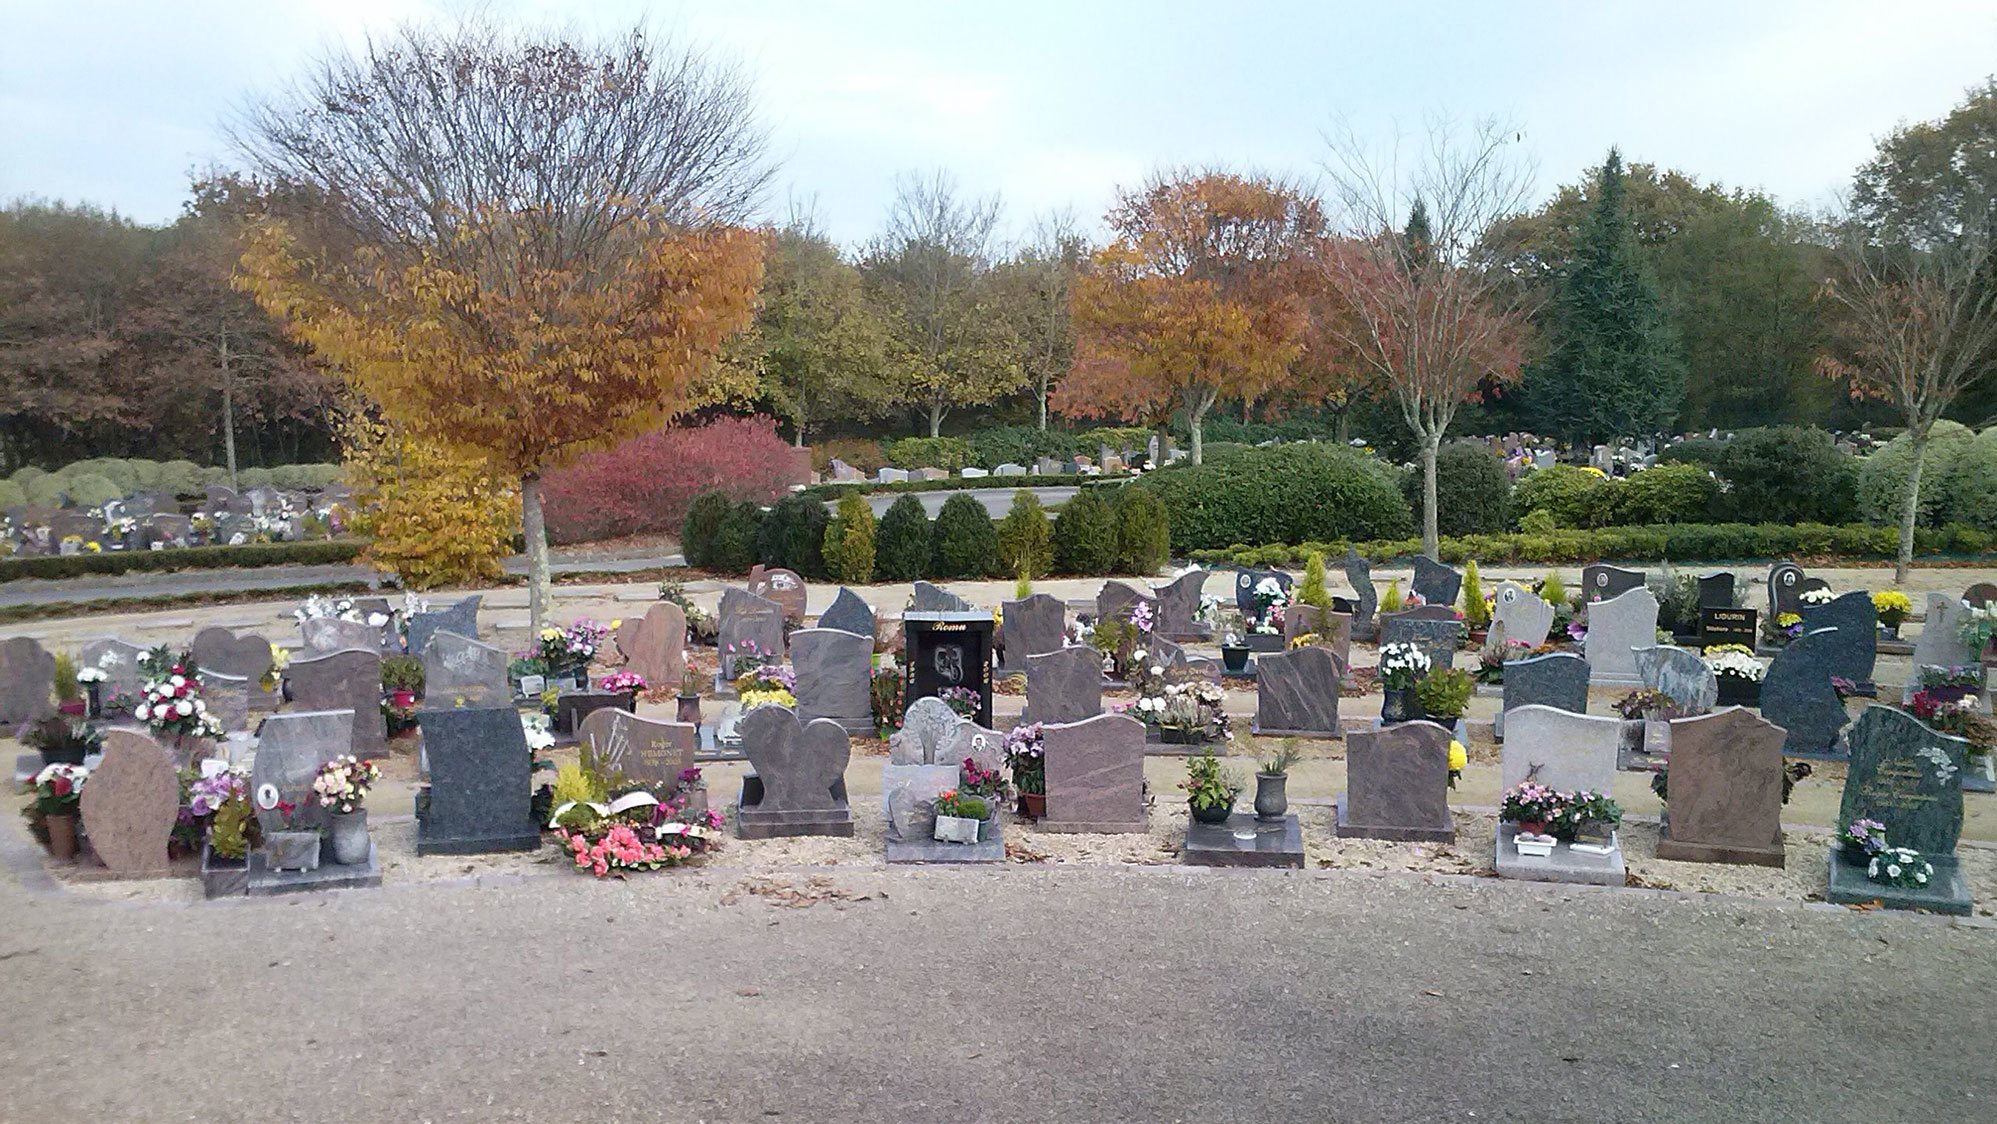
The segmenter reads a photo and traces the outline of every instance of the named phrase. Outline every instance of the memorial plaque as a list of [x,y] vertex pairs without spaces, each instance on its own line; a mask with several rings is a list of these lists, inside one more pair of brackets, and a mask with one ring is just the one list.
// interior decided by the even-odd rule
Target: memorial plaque
[[1700,643],[1703,649],[1724,644],[1738,644],[1753,650],[1758,643],[1758,609],[1748,608],[1701,606],[1700,611]]

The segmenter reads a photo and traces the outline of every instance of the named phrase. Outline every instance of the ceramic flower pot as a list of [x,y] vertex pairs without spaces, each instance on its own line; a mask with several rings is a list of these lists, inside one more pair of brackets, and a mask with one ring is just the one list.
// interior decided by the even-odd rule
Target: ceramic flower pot
[[1286,792],[1287,773],[1257,773],[1257,788],[1254,804],[1256,819],[1266,822],[1281,821],[1284,817],[1288,808]]
[[1046,812],[1046,795],[1042,793],[1020,793],[1018,797],[1017,810],[1020,816],[1037,820],[1044,819]]
[[1394,723],[1415,720],[1423,716],[1421,705],[1413,688],[1403,689],[1384,689],[1381,715],[1383,722]]
[[1209,824],[1225,824],[1233,811],[1233,801],[1203,806],[1189,801],[1191,818],[1197,822]]
[[77,851],[77,833],[78,817],[74,814],[52,814],[44,817],[43,821],[48,833],[48,849],[51,856],[60,861],[73,861]]
[[701,716],[700,705],[701,696],[697,694],[690,695],[682,694],[676,696],[676,718],[678,722],[698,725]]
[[267,866],[274,871],[312,871],[318,868],[320,861],[321,835],[315,831],[276,831],[265,833],[263,848]]
[[367,811],[363,808],[350,813],[333,813],[330,818],[329,836],[331,844],[332,862],[342,865],[355,865],[367,863],[370,847],[367,825]]
[[1222,646],[1222,651],[1224,670],[1228,672],[1238,674],[1245,671],[1250,652],[1249,648],[1245,645],[1237,646]]

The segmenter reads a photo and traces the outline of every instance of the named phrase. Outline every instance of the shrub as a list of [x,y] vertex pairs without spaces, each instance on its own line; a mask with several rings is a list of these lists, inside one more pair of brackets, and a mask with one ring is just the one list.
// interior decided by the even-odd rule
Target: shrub
[[405,655],[384,656],[381,661],[381,685],[384,691],[407,690],[421,696],[425,690],[426,674],[422,660],[417,657]]
[[1092,456],[1097,455],[1101,446],[1107,445],[1115,452],[1131,451],[1141,456],[1146,453],[1149,441],[1156,431],[1143,427],[1099,427],[1078,433],[1074,438],[1077,451],[1087,452]]
[[256,467],[240,469],[237,474],[236,484],[239,489],[245,490],[274,484],[272,469]]
[[177,496],[197,495],[202,492],[202,469],[189,460],[173,460],[164,463],[159,467],[158,490],[169,492]]
[[[1937,526],[1949,518],[1955,518],[1954,509],[1961,496],[1959,473],[1961,459],[1972,454],[1976,441],[1975,433],[1959,423],[1943,420],[1934,424],[1925,453],[1917,517],[1919,526]],[[1864,521],[1881,526],[1898,526],[1904,490],[1911,466],[1912,445],[1904,433],[1859,461],[1858,486],[1859,512]]]
[[338,481],[341,476],[341,466],[334,464],[301,464],[276,466],[270,470],[271,482],[279,488],[301,490],[322,489]]
[[1081,447],[1074,436],[1056,431],[1042,431],[1032,426],[988,428],[971,434],[968,439],[974,453],[974,463],[988,469],[1008,463],[1030,466],[1040,457],[1044,456],[1067,461],[1079,452],[1095,457],[1099,451],[1098,446]]
[[147,459],[134,459],[126,462],[132,471],[134,484],[138,491],[151,491],[158,490],[161,476],[161,466],[159,462]]
[[1581,529],[1603,526],[1612,519],[1612,499],[1609,481],[1596,471],[1568,465],[1554,465],[1544,469],[1535,470],[1522,479],[1512,494],[1512,502],[1521,519],[1529,512],[1545,511],[1560,528]]
[[1551,535],[1557,528],[1553,515],[1548,510],[1532,510],[1524,513],[1519,520],[1521,532],[1530,535]]
[[1334,612],[1334,603],[1326,585],[1326,575],[1325,558],[1323,552],[1314,550],[1307,553],[1305,565],[1305,575],[1298,585],[1293,600],[1297,603],[1313,606],[1325,613]]
[[1717,465],[1726,447],[1726,442],[1710,438],[1690,438],[1668,446],[1659,455],[1660,464],[1695,464],[1711,468]]
[[48,475],[47,471],[37,466],[31,465],[26,465],[14,472],[10,478],[15,483],[25,488],[34,481]]
[[1099,575],[1111,573],[1117,561],[1117,540],[1114,514],[1095,489],[1085,488],[1063,505],[1055,520],[1052,533],[1056,568],[1061,572],[1085,575]]
[[0,480],[0,510],[17,506],[24,505],[28,502],[25,489],[19,484],[12,480]]
[[47,507],[61,506],[68,481],[66,476],[58,474],[45,474],[27,480],[23,485],[28,503],[36,506]]
[[120,497],[133,494],[140,490],[138,486],[138,474],[130,461],[107,457],[93,459],[72,467],[72,474],[79,472],[88,472],[105,478],[117,489]]
[[863,496],[850,492],[839,500],[836,516],[826,526],[822,552],[828,576],[836,581],[849,584],[864,584],[872,581],[875,568],[875,547],[876,521],[870,505]]
[[[1437,509],[1439,534],[1499,533],[1509,527],[1510,483],[1503,459],[1482,441],[1459,441],[1442,446],[1437,455]],[[1418,465],[1404,477],[1404,491],[1410,511],[1418,515],[1423,509],[1424,477]]]
[[716,490],[701,493],[689,506],[681,531],[682,550],[689,566],[696,568],[709,568],[714,541],[722,523],[734,505],[726,493]]
[[1426,714],[1446,724],[1462,717],[1475,686],[1471,673],[1465,670],[1452,668],[1436,668],[1420,680],[1415,687],[1417,698]]
[[1702,465],[1686,463],[1654,466],[1613,484],[1611,508],[1617,524],[1640,525],[1697,522],[1708,519],[1722,491],[1718,482]]
[[1964,447],[1950,476],[1947,489],[1949,520],[1985,530],[1997,530],[1997,426],[1984,430],[1971,444]]
[[1262,449],[1245,449],[1196,467],[1184,464],[1163,469],[1144,478],[1139,486],[1155,490],[1166,508],[1173,549],[1182,552],[1241,544],[1380,538],[1411,534],[1413,521],[1393,468],[1331,445],[1295,444]]
[[880,442],[868,439],[840,438],[820,442],[811,447],[814,469],[822,473],[829,473],[832,460],[837,459],[865,474],[872,475],[880,468],[888,465],[886,454]]
[[510,481],[493,472],[485,460],[360,418],[348,423],[345,444],[354,481],[353,530],[370,539],[366,560],[375,570],[395,572],[410,589],[421,589],[503,577],[502,560],[513,550],[513,538],[521,527],[521,507]]
[[1804,427],[1782,426],[1743,431],[1727,444],[1716,467],[1719,475],[1730,486],[1725,508],[1736,518],[1757,523],[1845,522],[1855,514],[1857,471],[1856,459],[1837,450],[1829,432]]
[[961,438],[947,437],[913,437],[897,440],[888,446],[887,453],[890,464],[897,468],[908,469],[932,467],[954,472],[974,462],[975,456],[971,444]]
[[710,489],[725,492],[731,500],[768,503],[785,493],[792,481],[795,451],[776,434],[775,422],[766,417],[740,418],[723,417],[696,428],[663,428],[609,449],[587,454],[574,465],[545,474],[543,488],[549,535],[552,542],[569,543],[636,534],[670,532],[679,527],[694,497]]
[[1492,619],[1491,610],[1484,596],[1477,562],[1473,559],[1465,566],[1461,586],[1461,596],[1465,621],[1471,630],[1481,630],[1489,628]]
[[968,494],[960,493],[949,497],[942,506],[934,525],[934,575],[945,578],[976,578],[988,576],[998,561],[1000,547],[997,529],[983,503]]
[[732,575],[746,574],[757,558],[763,514],[759,505],[749,500],[732,505],[720,521],[707,554],[707,568],[717,573]]
[[92,472],[76,474],[68,477],[64,490],[72,502],[81,507],[96,507],[121,498],[126,493],[105,476]]
[[998,552],[1004,572],[1028,580],[1052,573],[1054,558],[1052,528],[1041,503],[1035,493],[1022,489],[1016,493],[1011,509],[998,525]]
[[883,515],[878,525],[875,541],[875,576],[878,581],[910,581],[927,576],[932,556],[932,528],[925,510],[917,496],[906,494],[898,497]]
[[366,544],[353,540],[322,541],[194,547],[148,551],[85,553],[65,556],[17,557],[0,558],[0,582],[23,578],[61,578],[92,574],[108,574],[283,565],[324,565],[352,563],[362,555]]
[[1172,547],[1167,514],[1163,504],[1154,493],[1144,488],[1124,487],[1119,492],[1113,507],[1116,526],[1117,550],[1116,568],[1118,572],[1143,575],[1154,575],[1166,565]]
[[823,543],[830,518],[823,502],[798,495],[789,495],[778,501],[763,516],[759,530],[758,555],[765,566],[788,568],[807,578],[824,578]]

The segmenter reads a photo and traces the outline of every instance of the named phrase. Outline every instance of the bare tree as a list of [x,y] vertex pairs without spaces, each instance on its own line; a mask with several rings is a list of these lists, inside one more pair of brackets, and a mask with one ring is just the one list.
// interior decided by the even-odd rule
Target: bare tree
[[1903,413],[1912,454],[1900,509],[1896,583],[1908,581],[1925,456],[1934,424],[1965,390],[1987,370],[1997,344],[1997,264],[1988,223],[1979,218],[1966,222],[1952,238],[1931,240],[1920,246],[1880,243],[1873,229],[1854,220],[1846,224],[1847,237],[1840,254],[1841,273],[1826,283],[1822,295],[1842,313],[1833,349],[1819,358],[1819,369],[1832,378],[1849,378],[1853,395],[1889,401]]
[[1390,390],[1421,447],[1424,551],[1433,559],[1438,554],[1435,465],[1440,444],[1461,405],[1475,397],[1480,383],[1516,381],[1528,332],[1526,297],[1485,253],[1483,235],[1495,222],[1523,210],[1530,197],[1533,164],[1521,155],[1516,131],[1489,118],[1464,125],[1438,115],[1427,122],[1426,137],[1404,167],[1399,136],[1384,154],[1371,151],[1343,121],[1326,133],[1328,202],[1342,236],[1329,239],[1319,257],[1321,277],[1338,310],[1318,321],[1320,334],[1341,346],[1353,364]]
[[1022,364],[1036,400],[1038,429],[1047,429],[1049,394],[1055,382],[1070,372],[1074,363],[1076,336],[1070,311],[1076,274],[1087,251],[1087,242],[1079,230],[1072,212],[1063,210],[1037,216],[1029,236],[1003,268],[1021,347]]

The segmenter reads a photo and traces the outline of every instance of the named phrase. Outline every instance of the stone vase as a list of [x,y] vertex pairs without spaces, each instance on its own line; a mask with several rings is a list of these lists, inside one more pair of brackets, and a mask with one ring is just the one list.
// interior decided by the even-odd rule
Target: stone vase
[[320,864],[321,836],[317,831],[279,831],[266,833],[263,848],[267,866],[274,871],[315,871]]
[[1381,714],[1383,722],[1396,723],[1420,719],[1424,715],[1414,688],[1403,689],[1383,689],[1383,700]]
[[51,856],[60,861],[73,861],[77,851],[77,835],[78,817],[74,814],[51,814],[44,817],[43,822],[48,834],[48,849]]
[[681,723],[698,724],[700,720],[700,696],[696,694],[691,695],[681,694],[676,697],[677,708],[676,713],[676,721]]
[[1225,824],[1233,811],[1233,800],[1224,803],[1202,806],[1188,801],[1191,818],[1197,822],[1209,824]]
[[1257,773],[1257,788],[1254,805],[1257,820],[1268,822],[1282,821],[1288,808],[1286,791],[1287,773]]
[[87,716],[93,720],[102,718],[102,684],[94,682],[86,685],[87,705]]
[[333,862],[340,865],[366,864],[370,847],[367,823],[367,813],[364,808],[348,813],[333,813],[330,817],[329,835]]
[[1221,647],[1224,671],[1237,674],[1245,672],[1250,651],[1246,645]]

